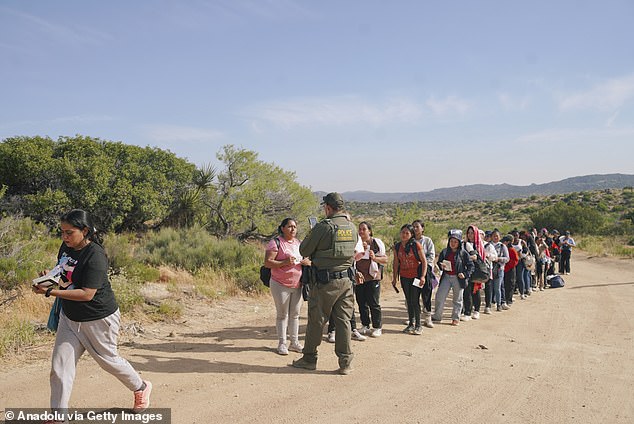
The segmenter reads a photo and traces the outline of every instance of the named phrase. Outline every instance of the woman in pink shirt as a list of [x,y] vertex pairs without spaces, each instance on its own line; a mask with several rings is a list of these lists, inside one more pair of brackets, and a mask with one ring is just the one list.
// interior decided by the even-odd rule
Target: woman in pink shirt
[[[299,250],[300,241],[296,238],[297,230],[297,222],[291,218],[285,218],[278,228],[279,235],[273,238],[266,247],[265,260],[265,266],[271,269],[270,290],[274,300],[277,312],[276,323],[276,328],[279,342],[277,352],[281,355],[288,355],[289,350],[301,353],[303,348],[298,339],[299,325],[299,318],[302,301],[302,291],[300,279],[302,271],[300,265],[310,265],[310,259],[302,259]],[[287,330],[291,342],[290,346],[286,346]]]

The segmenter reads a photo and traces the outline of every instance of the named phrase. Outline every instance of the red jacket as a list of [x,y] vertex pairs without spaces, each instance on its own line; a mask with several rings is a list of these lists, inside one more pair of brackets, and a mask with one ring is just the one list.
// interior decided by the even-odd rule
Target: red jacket
[[511,247],[510,246],[508,250],[509,254],[509,261],[505,264],[504,271],[506,273],[516,267],[519,262],[519,255],[515,249]]

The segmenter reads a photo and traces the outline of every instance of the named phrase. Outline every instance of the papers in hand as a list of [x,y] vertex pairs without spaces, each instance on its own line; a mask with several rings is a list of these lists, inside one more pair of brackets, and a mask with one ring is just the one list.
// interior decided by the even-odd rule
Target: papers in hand
[[56,285],[60,284],[59,283],[60,277],[47,274],[47,275],[42,276],[32,280],[32,285],[35,286],[39,285],[43,287],[48,287]]
[[442,262],[443,268],[445,271],[451,272],[452,270],[452,265],[451,261],[447,260],[443,260]]
[[419,288],[422,288],[423,285],[420,279],[418,278],[414,278],[412,285]]

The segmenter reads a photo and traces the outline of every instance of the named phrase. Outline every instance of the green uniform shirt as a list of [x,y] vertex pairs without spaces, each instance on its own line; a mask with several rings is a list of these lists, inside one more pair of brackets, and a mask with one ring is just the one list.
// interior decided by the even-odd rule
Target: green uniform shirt
[[[331,272],[337,272],[346,270],[352,266],[354,261],[354,255],[353,251],[358,241],[358,233],[353,223],[348,219],[346,215],[335,215],[330,218],[323,220],[314,227],[300,245],[300,254],[304,257],[309,257],[316,268],[320,270],[327,270]],[[345,243],[352,243],[351,255],[344,257],[336,257],[333,252],[333,238],[335,237],[333,225],[342,229],[345,233],[343,238]]]

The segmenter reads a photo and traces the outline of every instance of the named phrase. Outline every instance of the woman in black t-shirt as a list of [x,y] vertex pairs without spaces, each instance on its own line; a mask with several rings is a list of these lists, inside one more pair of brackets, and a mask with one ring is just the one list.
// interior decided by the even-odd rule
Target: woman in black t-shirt
[[117,353],[117,343],[120,321],[119,309],[107,275],[108,261],[104,250],[97,240],[95,228],[88,214],[84,210],[75,209],[61,217],[62,244],[58,254],[58,263],[55,269],[56,276],[60,278],[59,288],[34,286],[33,292],[47,296],[53,296],[61,300],[61,309],[55,344],[52,356],[52,367],[50,379],[51,391],[51,408],[55,411],[65,412],[68,407],[78,360],[86,350],[102,368],[116,377],[134,393],[133,412],[140,412],[148,408],[152,384],[148,381],[144,381],[128,362]]

